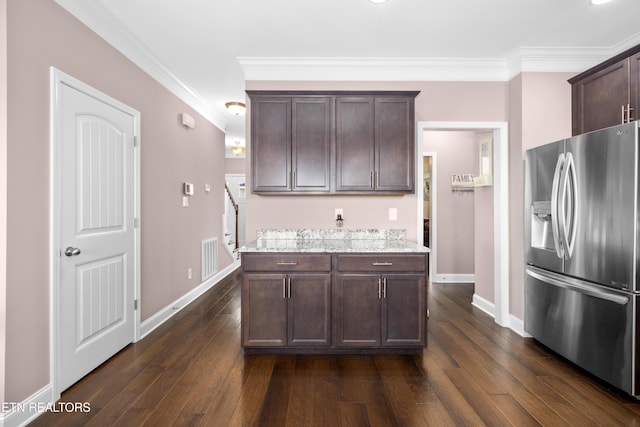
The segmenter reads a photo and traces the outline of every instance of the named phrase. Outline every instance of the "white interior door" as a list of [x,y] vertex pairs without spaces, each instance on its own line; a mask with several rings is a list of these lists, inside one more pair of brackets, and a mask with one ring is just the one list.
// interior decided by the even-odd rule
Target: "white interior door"
[[135,237],[134,226],[135,204],[134,147],[135,117],[110,103],[62,83],[58,89],[59,127],[58,132],[60,144],[58,169],[60,182],[59,281],[58,300],[59,336],[58,389],[64,390],[134,340]]

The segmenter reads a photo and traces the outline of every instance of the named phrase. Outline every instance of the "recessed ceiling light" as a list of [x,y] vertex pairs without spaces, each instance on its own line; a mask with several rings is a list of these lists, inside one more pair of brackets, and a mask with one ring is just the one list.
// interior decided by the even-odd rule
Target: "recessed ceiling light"
[[607,3],[613,0],[590,0],[590,4],[593,5],[599,5]]
[[371,0],[369,1],[375,4],[379,4],[387,2],[389,0]]

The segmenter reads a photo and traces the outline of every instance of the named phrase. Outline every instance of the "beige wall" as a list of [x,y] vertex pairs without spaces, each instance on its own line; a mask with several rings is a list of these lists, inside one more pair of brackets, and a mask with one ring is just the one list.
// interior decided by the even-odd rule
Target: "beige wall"
[[[247,241],[255,240],[257,230],[264,227],[301,227],[330,228],[335,226],[334,215],[334,208],[344,208],[345,227],[354,228],[366,227],[379,228],[406,228],[408,239],[417,240],[417,234],[423,232],[418,227],[417,195],[391,196],[317,196],[311,197],[301,196],[258,196],[249,193],[247,197]],[[246,83],[247,90],[417,90],[421,91],[416,100],[415,116],[417,121],[506,121],[507,109],[506,103],[507,91],[507,84],[503,82],[304,82],[250,81]],[[388,209],[392,207],[398,208],[398,221],[388,221]],[[250,135],[247,134],[247,156],[250,156]],[[251,183],[250,170],[247,170],[247,184]],[[250,104],[247,119],[250,115]]]
[[225,174],[244,174],[246,171],[246,166],[248,162],[246,158],[240,158],[236,159],[232,158],[225,158]]
[[7,17],[6,12],[7,4],[6,0],[0,0],[0,402],[5,402],[5,371],[6,341],[6,272],[7,224],[6,220],[7,206],[7,96]]
[[571,132],[571,88],[567,80],[576,73],[524,73],[517,76],[509,82],[509,143],[509,184],[510,224],[509,228],[510,244],[509,252],[510,256],[509,278],[510,286],[510,314],[520,319],[524,319],[524,219],[523,198],[524,150],[570,136]]
[[436,257],[437,266],[434,271],[439,275],[473,275],[475,270],[474,263],[474,191],[453,191],[451,187],[451,174],[474,174],[475,159],[474,150],[476,144],[475,131],[425,131],[423,135],[423,151],[437,153],[437,213],[436,222],[432,222],[432,227],[437,230]]
[[[485,187],[476,187],[474,193],[474,252],[475,282],[474,293],[485,300],[491,302],[495,302],[494,275],[494,211],[493,207],[494,197],[494,186],[487,186]],[[479,143],[488,140],[493,141],[492,132],[478,132],[474,134],[475,138],[474,151],[474,175],[479,176]]]
[[[50,179],[49,156],[49,67],[54,66],[141,112],[141,252],[142,256],[141,315],[143,321],[200,284],[200,240],[216,236],[222,241],[220,226],[223,207],[224,159],[224,135],[195,112],[51,0],[8,0],[8,202],[8,245],[13,249],[7,254],[6,325],[5,401],[20,402],[49,383],[49,238],[50,233],[49,198]],[[196,191],[189,209],[180,207],[182,181],[194,182]],[[179,124],[179,115],[184,111],[196,118],[196,129],[188,130]],[[223,268],[231,263],[224,250],[220,250],[219,268]],[[187,280],[186,269],[193,267],[194,279]],[[212,185],[212,193],[204,194],[204,183]]]

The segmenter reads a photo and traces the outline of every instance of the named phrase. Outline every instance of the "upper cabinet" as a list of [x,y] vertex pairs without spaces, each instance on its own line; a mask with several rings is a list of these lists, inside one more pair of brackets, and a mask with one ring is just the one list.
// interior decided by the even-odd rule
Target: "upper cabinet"
[[278,193],[287,192],[309,192],[328,193],[330,189],[330,171],[332,107],[332,99],[327,97],[296,98],[283,96],[260,96],[252,99],[251,108],[251,128],[253,187],[254,192]]
[[638,105],[640,85],[640,45],[614,57],[580,74],[569,80],[572,86],[572,133],[575,135],[631,121],[638,119]]
[[374,193],[397,194],[413,193],[415,152],[414,129],[414,100],[419,92],[301,92],[247,91],[251,101],[251,139],[253,186],[252,191],[258,194],[369,194]]
[[382,96],[336,97],[336,192],[373,192],[412,193],[414,189],[414,95],[404,97]]

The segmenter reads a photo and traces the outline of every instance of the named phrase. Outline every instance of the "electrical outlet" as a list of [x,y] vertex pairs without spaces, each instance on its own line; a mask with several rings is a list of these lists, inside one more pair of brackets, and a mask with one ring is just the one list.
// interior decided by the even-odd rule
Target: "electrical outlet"
[[189,207],[189,196],[183,196],[182,199],[182,207]]
[[336,208],[334,214],[334,218],[337,218],[338,215],[342,215],[340,216],[344,217],[343,209],[341,208]]
[[190,280],[192,279],[193,275],[192,268],[188,268],[187,271],[187,279]]
[[392,221],[397,221],[398,217],[397,216],[397,208],[389,208],[388,215],[389,220]]

